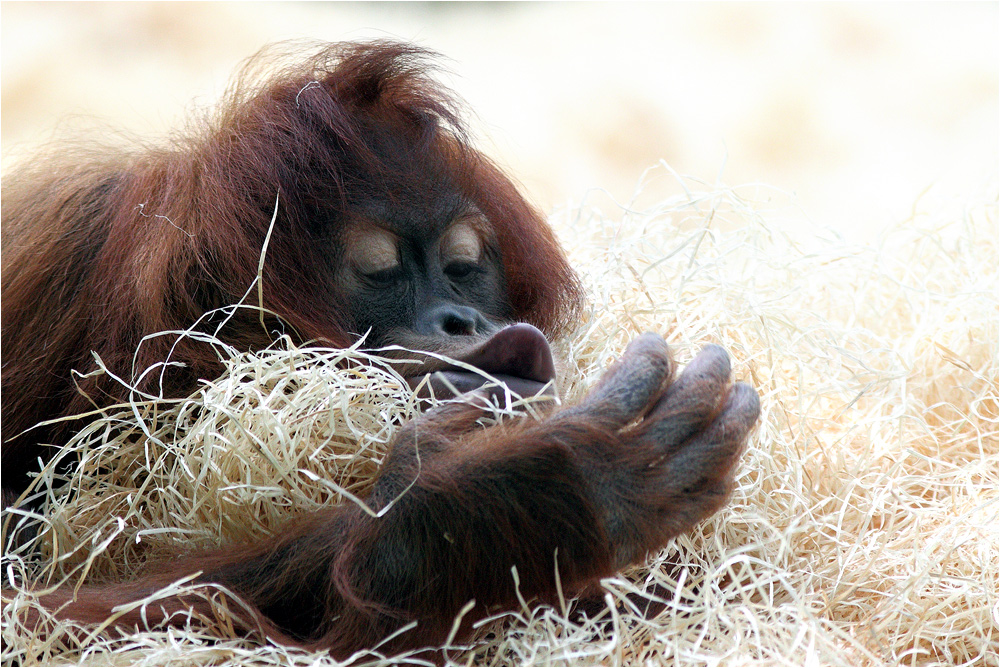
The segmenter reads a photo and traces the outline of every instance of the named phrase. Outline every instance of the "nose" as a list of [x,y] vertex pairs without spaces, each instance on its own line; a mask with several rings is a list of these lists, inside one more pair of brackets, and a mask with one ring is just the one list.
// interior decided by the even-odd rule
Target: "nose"
[[488,329],[488,324],[484,317],[476,310],[470,307],[453,304],[443,304],[428,310],[421,319],[417,329],[425,334],[451,336],[467,336],[487,333]]

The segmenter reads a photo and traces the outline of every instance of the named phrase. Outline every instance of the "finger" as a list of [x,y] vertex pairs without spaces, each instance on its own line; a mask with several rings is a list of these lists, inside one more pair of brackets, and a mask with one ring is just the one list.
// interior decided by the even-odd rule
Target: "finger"
[[747,385],[739,383],[733,387],[722,408],[709,427],[690,440],[674,456],[661,456],[662,467],[650,482],[653,511],[642,521],[642,539],[626,535],[616,549],[616,563],[621,565],[628,563],[644,551],[661,545],[671,538],[687,531],[722,508],[731,493],[733,471],[745,444],[748,434],[759,414],[759,400],[755,391]]
[[559,417],[572,417],[582,415],[619,427],[642,414],[659,397],[663,387],[670,381],[674,367],[667,344],[658,334],[646,333],[631,342],[620,359],[607,370],[597,384],[586,396],[581,403],[562,412]]
[[715,489],[718,482],[727,482],[743,449],[749,432],[759,417],[760,411],[759,397],[753,388],[743,383],[737,383],[732,388],[721,409],[707,428],[693,438],[668,459],[664,473],[668,485],[675,488],[671,492],[681,495],[690,495]]
[[673,383],[650,411],[637,433],[637,437],[665,453],[670,453],[704,427],[718,411],[720,403],[727,393],[731,369],[729,357],[723,348],[715,344],[704,347],[686,367],[678,380]]
[[[720,509],[725,503],[731,491],[734,470],[749,434],[760,413],[759,397],[752,387],[738,382],[727,393],[721,407],[700,432],[688,439],[673,453],[661,454],[633,471],[632,485],[618,491],[627,501],[617,507],[618,516],[613,511],[607,524],[614,548],[615,565],[619,567],[635,562],[649,551],[660,547],[673,537],[688,531]],[[629,489],[635,496],[629,500]]]

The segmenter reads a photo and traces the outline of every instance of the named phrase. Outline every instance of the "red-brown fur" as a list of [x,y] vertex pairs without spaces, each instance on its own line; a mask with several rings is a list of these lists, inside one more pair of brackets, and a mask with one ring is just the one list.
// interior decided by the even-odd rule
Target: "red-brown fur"
[[[405,44],[335,45],[259,84],[248,73],[236,83],[214,121],[172,146],[129,153],[47,156],[32,159],[35,167],[4,177],[2,210],[3,488],[22,488],[37,456],[36,443],[62,443],[78,425],[65,422],[12,442],[8,440],[44,419],[81,413],[123,397],[122,386],[106,375],[71,380],[71,369],[84,374],[94,369],[93,350],[114,374],[127,379],[169,358],[187,365],[166,374],[161,391],[167,396],[185,395],[202,378],[215,378],[222,368],[214,351],[189,339],[161,336],[141,342],[148,334],[189,328],[206,310],[197,297],[221,307],[243,295],[252,284],[277,199],[280,217],[269,246],[263,273],[264,308],[278,314],[296,338],[346,346],[353,339],[345,330],[332,276],[314,275],[327,265],[315,256],[330,249],[307,240],[317,201],[340,226],[347,207],[338,171],[344,158],[330,147],[330,132],[346,144],[358,146],[362,123],[378,123],[390,130],[411,132],[415,117],[437,133],[423,156],[405,156],[440,164],[489,218],[503,248],[514,320],[532,323],[550,335],[564,322],[579,294],[575,277],[543,219],[489,160],[467,146],[455,103],[424,73],[426,53]],[[263,348],[274,339],[252,311],[240,311],[224,339],[241,349]],[[350,155],[357,163],[401,181],[407,174],[362,147]],[[160,395],[160,374],[150,373],[139,389]],[[284,269],[312,266],[314,274]],[[424,185],[399,182],[400,189]]]
[[[354,340],[337,277],[338,241],[360,214],[372,183],[389,182],[392,205],[406,209],[408,194],[451,187],[476,205],[490,224],[502,261],[509,321],[529,322],[552,336],[578,313],[580,287],[546,223],[495,166],[469,146],[453,100],[426,75],[426,53],[409,45],[380,42],[331,46],[259,84],[248,67],[214,120],[164,148],[43,161],[4,180],[3,196],[3,483],[5,490],[24,490],[43,443],[64,443],[78,422],[30,429],[37,422],[120,401],[127,390],[107,375],[90,375],[95,351],[111,371],[153,396],[181,396],[222,370],[212,347],[187,337],[147,335],[190,327],[211,309],[234,302],[253,284],[276,203],[277,212],[262,274],[266,327],[255,310],[238,311],[218,334],[237,349],[250,350],[271,344],[274,329],[339,346]],[[136,582],[52,593],[41,601],[64,617],[97,624],[108,617],[113,607],[139,599],[176,578],[201,572],[200,582],[223,585],[249,607],[242,627],[344,657],[376,643],[413,619],[420,624],[384,649],[440,644],[465,604],[477,601],[464,624],[517,601],[510,568],[516,567],[522,597],[553,599],[557,576],[570,593],[643,556],[722,506],[745,435],[757,416],[756,395],[745,386],[730,387],[728,360],[719,349],[707,350],[679,381],[661,338],[641,337],[581,404],[540,422],[473,429],[481,410],[470,404],[449,404],[403,429],[367,503],[376,511],[399,495],[391,510],[376,519],[351,503],[309,516],[267,542],[173,560]],[[160,601],[156,610],[126,613],[117,624],[123,628],[172,623],[156,611],[210,613],[208,602],[191,596]],[[415,428],[421,429],[419,467],[413,454]],[[200,327],[212,332],[219,321],[212,318]],[[185,366],[156,367],[167,359]]]

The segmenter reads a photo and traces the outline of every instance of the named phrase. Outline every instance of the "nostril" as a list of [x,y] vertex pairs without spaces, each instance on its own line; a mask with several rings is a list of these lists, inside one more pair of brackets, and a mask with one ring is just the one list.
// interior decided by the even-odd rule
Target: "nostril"
[[474,318],[468,317],[453,312],[445,314],[441,323],[441,327],[444,333],[450,336],[466,336],[476,334],[476,326]]
[[489,332],[488,322],[476,309],[456,304],[441,304],[424,312],[416,321],[414,325],[416,331],[433,336],[446,336],[451,337],[480,335]]

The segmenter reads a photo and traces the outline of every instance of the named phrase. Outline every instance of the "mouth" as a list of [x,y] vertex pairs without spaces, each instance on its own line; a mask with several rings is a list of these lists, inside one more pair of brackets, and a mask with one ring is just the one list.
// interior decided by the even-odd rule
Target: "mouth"
[[552,354],[545,336],[537,329],[531,325],[520,323],[505,327],[484,342],[454,359],[461,364],[448,364],[431,373],[412,376],[407,379],[411,388],[416,388],[424,379],[428,379],[421,389],[421,396],[434,396],[438,398],[447,398],[477,389],[493,382],[491,378],[500,383],[501,387],[493,386],[489,391],[494,396],[503,395],[505,388],[522,397],[529,397],[544,393],[548,396],[554,395],[556,374]]

